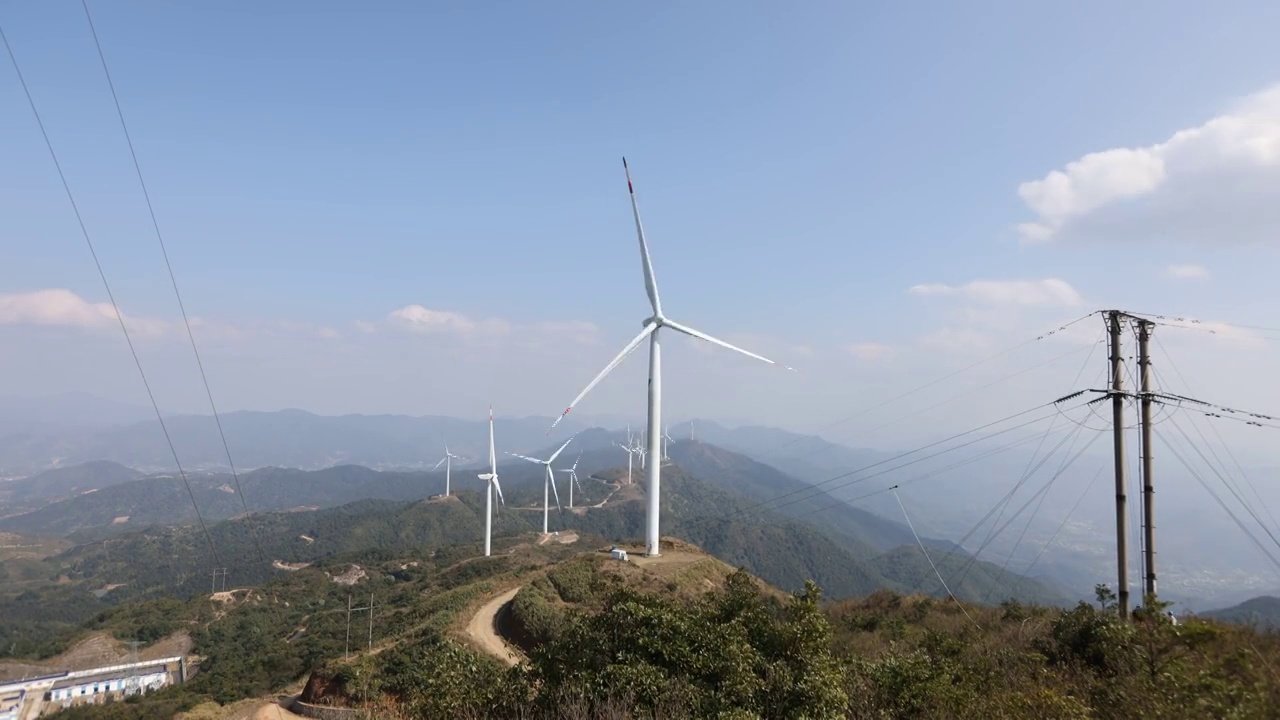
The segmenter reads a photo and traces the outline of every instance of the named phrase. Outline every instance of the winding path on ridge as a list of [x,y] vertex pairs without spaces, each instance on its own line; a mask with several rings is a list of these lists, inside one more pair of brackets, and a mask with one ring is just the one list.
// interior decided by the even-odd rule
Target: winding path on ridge
[[517,586],[495,597],[480,607],[467,625],[467,634],[483,651],[512,667],[520,661],[520,655],[507,644],[497,631],[497,617],[502,608],[512,601],[522,586]]
[[[523,655],[512,647],[499,633],[497,623],[499,614],[513,599],[524,586],[520,585],[492,598],[479,608],[467,625],[466,634],[481,650],[510,666],[516,665],[523,659]],[[640,567],[651,567],[655,565],[685,565],[708,559],[708,555],[680,550],[670,550],[657,557],[644,557],[637,548],[629,561]]]

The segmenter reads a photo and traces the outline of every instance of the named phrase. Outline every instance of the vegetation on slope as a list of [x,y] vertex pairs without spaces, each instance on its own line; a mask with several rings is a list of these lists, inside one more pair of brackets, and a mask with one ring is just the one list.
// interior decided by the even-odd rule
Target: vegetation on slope
[[1269,596],[1262,596],[1250,599],[1234,606],[1201,613],[1201,617],[1211,618],[1227,622],[1241,623],[1267,627],[1280,627],[1280,598]]
[[312,700],[368,707],[380,717],[539,718],[755,717],[764,718],[1128,718],[1136,713],[1159,718],[1270,718],[1280,711],[1280,682],[1269,669],[1280,659],[1280,635],[1195,619],[1174,627],[1159,610],[1121,621],[1104,592],[1102,608],[1082,603],[1067,611],[1010,603],[997,607],[961,606],[926,596],[905,596],[886,591],[824,607],[814,584],[787,599],[762,587],[744,573],[732,573],[718,587],[695,596],[660,587],[641,587],[609,580],[607,564],[573,560],[549,569],[520,612],[527,628],[544,627],[547,635],[528,648],[529,663],[509,670],[446,637],[411,644],[317,673]]

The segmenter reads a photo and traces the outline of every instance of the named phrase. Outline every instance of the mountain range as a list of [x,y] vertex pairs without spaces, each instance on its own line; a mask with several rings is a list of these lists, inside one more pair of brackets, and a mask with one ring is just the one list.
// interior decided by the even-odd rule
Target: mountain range
[[[813,436],[760,426],[728,427],[705,419],[673,424],[668,431],[676,440],[703,442],[734,452],[794,480],[776,493],[745,485],[739,490],[760,501],[787,494],[772,506],[785,516],[818,518],[817,522],[838,525],[822,507],[840,501],[898,524],[906,510],[922,536],[955,540],[968,536],[966,547],[1000,563],[1065,587],[1084,588],[1113,579],[1109,559],[1114,557],[1114,505],[1106,487],[1109,462],[1103,441],[1073,464],[1063,462],[1077,444],[1058,445],[1054,440],[1072,426],[1060,422],[1047,442],[1038,434],[1001,436],[999,448],[984,444],[931,457],[848,447]],[[446,440],[455,452],[474,459],[488,454],[485,419],[354,415],[327,417],[298,410],[226,413],[222,418],[251,509],[293,508],[261,486],[266,467],[320,470],[349,464],[390,471],[422,471],[436,465]],[[1161,455],[1157,460],[1161,526],[1180,530],[1160,535],[1162,591],[1182,607],[1197,609],[1225,605],[1275,589],[1271,564],[1190,475]],[[173,461],[156,421],[120,422],[137,415],[137,409],[86,401],[82,420],[73,423],[75,396],[50,403],[63,409],[31,417],[60,419],[61,425],[35,424],[29,430],[0,436],[0,475],[31,477],[41,471],[104,458],[146,473],[174,473]],[[209,505],[214,519],[244,511],[236,495],[219,488],[236,484],[225,476],[227,461],[211,417],[174,416],[167,423],[202,506]],[[602,451],[597,467],[625,463],[625,454],[612,445],[624,435],[589,430],[582,416],[569,416],[552,437],[546,435],[551,418],[497,418],[500,449],[537,455],[575,431],[581,433],[571,450]],[[53,522],[64,530],[116,521],[128,526],[179,519],[175,512],[128,512],[131,503],[110,501],[95,510],[76,511]],[[396,482],[381,477],[366,491],[391,500],[421,497],[415,483],[427,488],[443,486],[439,479],[405,477]],[[1280,504],[1280,472],[1263,468],[1248,471],[1259,498]],[[0,505],[6,515],[37,508],[43,498],[22,499],[11,484],[0,482]],[[318,501],[301,504],[322,506],[357,499],[340,484],[329,492],[320,480]],[[680,458],[697,476],[711,478],[717,473],[714,459]],[[1008,530],[990,536],[992,525],[980,526],[983,517],[1008,521],[1013,515],[1015,522]],[[0,429],[13,426],[14,417],[0,401]],[[814,485],[826,493],[815,500],[795,488]],[[1024,509],[1025,500],[1049,485],[1049,492]],[[531,471],[516,464],[513,480]],[[1236,513],[1253,526],[1251,515],[1237,508]],[[1013,488],[1017,488],[1006,507],[1000,505]],[[1232,494],[1219,487],[1217,492],[1231,502]],[[851,528],[830,527],[827,531],[849,533]],[[179,495],[171,507],[182,513]],[[900,485],[899,498],[886,489]],[[1265,506],[1258,517],[1271,517]]]

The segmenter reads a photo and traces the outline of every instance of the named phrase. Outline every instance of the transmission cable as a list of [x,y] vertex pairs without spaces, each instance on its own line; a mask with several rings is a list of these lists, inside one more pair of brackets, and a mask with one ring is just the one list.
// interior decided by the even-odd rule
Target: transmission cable
[[[926,389],[1027,346],[1063,331],[1072,326],[1100,312],[1095,311],[980,360],[947,374],[913,388],[872,406],[866,407],[842,419],[830,423],[813,431],[811,435],[800,435],[766,452],[760,453],[764,457],[771,456],[797,443],[807,440],[821,439],[817,434],[838,426]],[[829,445],[816,451],[815,454],[829,448]]]
[[[1213,423],[1206,423],[1233,464],[1264,510],[1274,526],[1280,527],[1280,524],[1264,499],[1237,458],[1229,445]],[[1193,390],[1173,358],[1161,342],[1158,335],[1153,335],[1157,346],[1184,387],[1189,394],[1194,394]],[[1193,421],[1192,424],[1199,434],[1198,424]],[[1212,450],[1212,445],[1205,439],[1205,443]],[[1159,378],[1159,373],[1157,369],[1157,378]]]
[[1239,518],[1222,499],[1204,480],[1201,476],[1187,461],[1163,433],[1156,433],[1171,453],[1211,496],[1236,524],[1257,549],[1264,554],[1280,575],[1280,563],[1270,551]]
[[[149,192],[113,80],[86,0],[81,0],[82,5],[129,150],[131,158],[165,264],[212,413],[242,507],[246,514],[251,513],[229,447],[189,318]],[[266,562],[265,556],[252,523],[246,522],[260,561]]]
[[[966,563],[958,574],[959,578],[958,582],[962,582],[979,560],[982,553],[1007,527],[1015,521],[1027,507],[1044,493],[1063,470],[1055,474],[1043,488],[1034,494],[1007,520],[997,527],[1017,491],[1055,454],[1067,440],[1072,440],[1072,449],[1082,430],[1078,427],[1060,440],[1056,447],[1040,461],[1027,477],[1020,480],[997,504],[1001,510],[983,542],[973,553],[969,554]],[[974,530],[981,526],[996,509],[994,506],[983,519],[975,526]],[[953,553],[962,546],[958,545],[950,551]]]
[[829,495],[831,491],[859,483],[870,479],[938,456],[1021,428],[1052,417],[1052,413],[944,450],[859,478],[823,490],[822,487],[831,483],[862,472],[915,454],[922,451],[1042,409],[1058,401],[1053,401],[968,430],[869,465],[839,474],[822,482],[803,487],[754,504],[742,509],[728,513],[724,517],[740,515],[802,493],[812,493],[768,509],[774,510],[805,500],[815,499],[823,495]]
[[[997,509],[999,513],[993,523],[987,536],[981,544],[977,552],[971,555],[961,573],[962,577],[967,575],[980,554],[994,538],[996,526],[1001,520],[1013,497],[1024,485],[1057,451],[1071,437],[1078,437],[1079,428],[1086,426],[1081,424],[1073,435],[1062,438],[1056,446],[1037,464],[1032,467],[1045,441],[1057,420],[1056,415],[1046,430],[1038,446],[1029,459],[1021,477],[1014,486],[1004,497],[970,532],[966,534],[948,554],[948,559]],[[1090,353],[1080,367],[1070,386],[1076,387],[1099,343],[1095,342],[1091,347]],[[1071,441],[1073,448],[1075,440]],[[1063,415],[1060,410],[1059,415]]]
[[[1000,568],[997,580],[997,584],[1005,577],[1009,565],[1016,554],[1028,531],[1035,520],[1049,494],[1049,490],[1053,485],[1077,459],[1083,455],[1096,440],[1102,437],[1102,433],[1095,433],[1093,437],[1084,447],[1068,460],[1064,454],[1063,462],[1056,473],[1047,482],[1044,491],[1023,528],[1011,551]],[[998,585],[993,585],[986,598],[988,600]]]
[[1280,549],[1280,540],[1259,517],[1252,507],[1207,458],[1204,454],[1175,420],[1172,424],[1207,466],[1227,488],[1235,498],[1245,509]]
[[125,322],[80,211],[33,98],[5,33],[0,26],[0,36],[41,133],[81,231],[127,344],[174,461],[192,504],[201,529],[207,541],[215,566],[222,566],[214,542],[199,508],[188,478],[182,466],[165,422]]
[[968,612],[961,601],[953,593],[931,558],[913,524],[896,490],[893,490],[893,494],[903,514],[905,520],[919,548],[930,565],[943,588],[970,622],[980,629],[981,627]]
[[968,562],[959,574],[967,574],[969,567],[994,538],[996,527],[1003,517],[1004,513],[1015,494],[1067,441],[1079,434],[1081,427],[1077,426],[1059,441],[1038,463],[1031,467],[1038,452],[1031,457],[1028,467],[1010,490],[967,532],[957,541],[944,560],[944,564],[955,552],[963,549],[963,544],[967,541],[994,515],[998,513],[987,535],[976,551],[969,555]]
[[1015,593],[1022,582],[1029,578],[1031,572],[1064,528],[1102,474],[1106,467],[1106,462],[1104,461],[1065,517],[1042,547],[1031,563],[1021,573],[1022,578],[1015,587]]
[[1167,327],[1186,329],[1199,330],[1213,334],[1218,334],[1210,325],[1232,328],[1268,332],[1280,333],[1280,328],[1244,324],[1229,322],[1205,322],[1195,318],[1175,316],[1171,315],[1131,311],[1122,311],[1126,314],[1148,320]]
[[[861,468],[838,475],[823,482],[784,493],[770,499],[758,502],[743,508],[690,523],[690,527],[702,523],[723,521],[770,505],[780,500],[816,489],[816,493],[794,499],[766,509],[774,511],[800,501],[816,499],[824,495],[835,500],[830,504],[796,517],[803,517],[821,512],[846,503],[818,487],[869,469],[904,458],[924,450],[1025,415],[1077,396],[1077,393],[1009,416],[928,444]],[[831,487],[832,492],[906,467],[1022,428],[1053,417],[1051,413],[1019,424],[893,467]],[[922,480],[947,468],[943,469],[904,482]],[[1024,443],[1034,438],[1026,438],[1009,445]]]

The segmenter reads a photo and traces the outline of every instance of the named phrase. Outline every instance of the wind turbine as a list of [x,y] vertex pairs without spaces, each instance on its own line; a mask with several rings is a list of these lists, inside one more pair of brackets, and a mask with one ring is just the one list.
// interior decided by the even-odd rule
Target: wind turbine
[[629,437],[628,439],[628,444],[615,443],[617,446],[627,452],[628,456],[628,468],[627,483],[632,484],[632,474],[633,460],[635,449]]
[[[650,346],[648,397],[648,428],[647,439],[650,454],[660,457],[661,427],[661,366],[660,329],[665,327],[776,366],[774,361],[743,349],[667,318],[663,312],[628,166],[624,157],[623,162],[640,249],[646,291],[651,305],[652,315],[644,320],[643,329],[587,386],[570,404],[553,424],[552,428],[598,384],[648,337]],[[647,467],[646,556],[659,556],[659,543],[661,462],[656,462]]]
[[433,471],[438,469],[442,463],[446,466],[446,490],[444,494],[447,498],[450,494],[451,466],[451,460],[454,459],[464,460],[461,456],[453,454],[449,449],[446,441],[445,446],[446,455],[433,467]]
[[544,513],[543,534],[549,534],[549,499],[548,489],[554,492],[557,508],[561,508],[558,493],[554,483],[554,475],[551,465],[560,454],[574,439],[575,435],[566,440],[548,459],[544,460],[514,453],[507,453],[513,456],[530,462],[543,465],[545,469],[544,494]]
[[503,498],[496,468],[496,457],[494,441],[494,425],[492,408],[490,405],[489,414],[489,450],[490,472],[479,474],[477,478],[486,481],[485,526],[484,554],[487,558],[491,553],[492,520],[493,514],[492,501],[495,488],[500,501],[505,507],[505,502]]
[[569,477],[568,488],[569,492],[568,497],[568,508],[573,510],[573,488],[576,483],[581,492],[581,489],[576,470],[582,455],[581,450],[579,455],[571,467],[567,469],[561,469],[560,472],[569,473]]
[[669,461],[669,444],[672,439],[669,434],[669,423],[663,433],[662,458],[665,461]]

